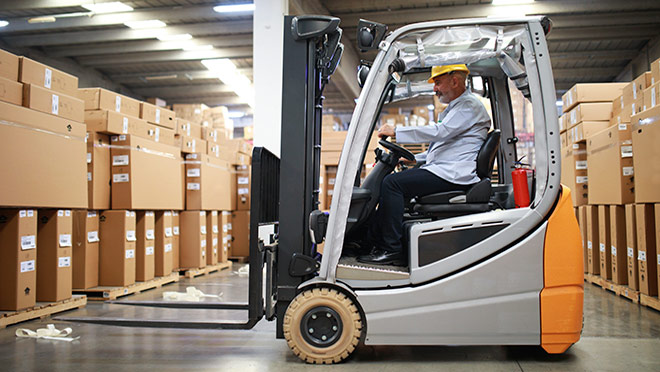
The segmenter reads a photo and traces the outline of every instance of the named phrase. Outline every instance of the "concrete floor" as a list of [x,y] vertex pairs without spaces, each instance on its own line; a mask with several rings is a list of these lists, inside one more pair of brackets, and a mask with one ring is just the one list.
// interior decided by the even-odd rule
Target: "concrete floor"
[[[47,319],[27,322],[0,330],[0,371],[234,371],[297,371],[312,368],[295,357],[284,340],[275,339],[275,323],[262,320],[254,329],[247,331],[216,331],[128,328],[56,321]],[[585,322],[581,340],[562,355],[547,355],[540,347],[482,346],[468,347],[444,346],[424,347],[360,346],[346,363],[330,367],[317,367],[359,371],[374,370],[382,372],[415,368],[415,372],[444,370],[457,371],[487,370],[492,371],[660,371],[660,313],[629,302],[586,283],[584,308]],[[239,321],[245,317],[244,313],[212,310],[176,310],[136,307],[90,302],[85,309],[70,311],[60,316],[95,316],[218,321],[228,319]],[[132,300],[150,300],[162,298],[162,291],[184,291],[190,284],[208,294],[223,293],[223,301],[245,302],[247,298],[247,277],[237,275],[235,264],[232,272],[226,271],[190,280],[184,278],[178,283],[124,298]],[[73,336],[80,336],[79,341],[69,342],[17,338],[14,334],[18,327],[34,329],[45,327],[49,323],[55,323],[58,328],[73,327]]]

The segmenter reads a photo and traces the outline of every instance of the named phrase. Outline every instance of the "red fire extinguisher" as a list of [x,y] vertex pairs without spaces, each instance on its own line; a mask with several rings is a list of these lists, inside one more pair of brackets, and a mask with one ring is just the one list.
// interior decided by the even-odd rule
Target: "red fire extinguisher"
[[512,180],[513,186],[515,207],[518,208],[528,207],[530,203],[530,197],[528,185],[528,172],[532,172],[532,170],[524,167],[529,165],[520,162],[522,158],[514,164],[514,169],[512,172]]

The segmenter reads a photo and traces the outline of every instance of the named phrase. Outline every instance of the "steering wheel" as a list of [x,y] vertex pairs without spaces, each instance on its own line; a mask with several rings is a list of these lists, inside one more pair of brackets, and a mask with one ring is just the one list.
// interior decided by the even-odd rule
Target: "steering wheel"
[[379,144],[387,149],[391,152],[400,156],[410,161],[415,161],[415,155],[408,150],[400,146],[385,140],[387,137],[382,138],[384,139],[379,140]]

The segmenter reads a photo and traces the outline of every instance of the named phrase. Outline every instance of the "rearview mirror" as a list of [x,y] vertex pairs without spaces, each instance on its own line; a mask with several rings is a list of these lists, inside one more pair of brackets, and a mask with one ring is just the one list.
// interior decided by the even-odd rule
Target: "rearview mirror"
[[387,30],[388,29],[386,25],[366,20],[360,19],[357,29],[357,40],[358,48],[363,52],[370,50],[376,49],[384,37]]

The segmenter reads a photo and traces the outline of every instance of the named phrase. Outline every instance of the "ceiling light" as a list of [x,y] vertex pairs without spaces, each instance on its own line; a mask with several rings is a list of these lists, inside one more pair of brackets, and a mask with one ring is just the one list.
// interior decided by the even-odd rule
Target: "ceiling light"
[[427,105],[427,109],[430,110],[434,110],[435,108],[436,107],[432,104],[428,104],[430,105]]
[[246,76],[239,72],[234,64],[229,59],[223,58],[225,59],[209,59],[201,61],[203,65],[225,84],[231,88],[235,93],[251,107],[254,107],[254,88],[250,80]]
[[44,16],[40,17],[37,17],[29,18],[28,21],[29,24],[44,23],[51,23],[56,21],[56,18],[53,16]]
[[224,13],[241,12],[254,11],[255,9],[255,4],[251,3],[252,4],[243,4],[227,5],[223,5],[216,6],[212,9],[218,13]]
[[107,13],[128,12],[133,10],[133,8],[120,2],[108,2],[106,3],[101,3],[81,4],[82,7],[91,11],[98,14]]
[[169,74],[171,75],[161,75],[147,76],[146,75],[145,80],[163,80],[174,79],[178,78],[178,75],[174,74]]
[[174,34],[172,35],[163,35],[157,36],[157,40],[158,39],[162,41],[177,41],[188,40],[192,39],[192,35],[188,34]]
[[213,48],[213,46],[208,44],[206,45],[191,45],[183,47],[183,50],[188,51],[193,51],[208,50],[212,50]]
[[9,22],[4,20],[0,20],[0,28],[2,27],[6,27],[9,23]]
[[534,2],[534,0],[492,0],[492,5],[514,5],[525,4],[529,4]]
[[159,28],[166,27],[165,23],[159,20],[146,20],[142,21],[128,21],[123,24],[133,29],[142,29]]

